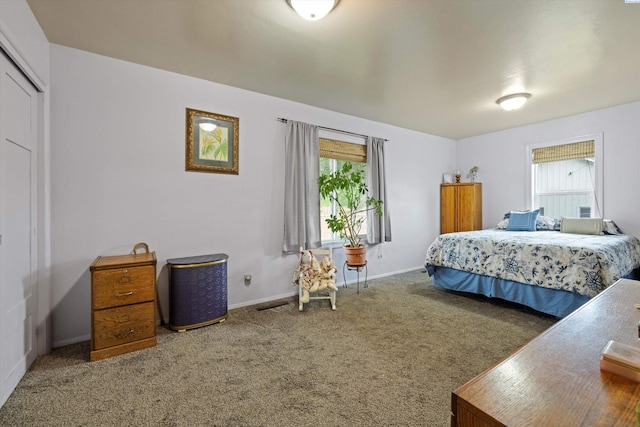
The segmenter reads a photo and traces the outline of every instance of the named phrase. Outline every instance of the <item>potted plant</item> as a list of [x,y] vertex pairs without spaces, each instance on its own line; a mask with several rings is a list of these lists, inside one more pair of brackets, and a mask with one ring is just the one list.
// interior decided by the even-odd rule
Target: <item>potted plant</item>
[[381,207],[382,201],[368,196],[368,191],[363,170],[354,169],[351,163],[346,162],[340,169],[334,172],[320,174],[319,180],[320,196],[335,201],[337,208],[337,212],[326,219],[329,228],[333,233],[338,233],[341,238],[346,239],[345,250],[348,266],[361,266],[366,263],[365,248],[361,242],[360,233],[363,224],[366,220],[366,215],[362,215],[370,210],[374,210],[377,215],[383,216]]

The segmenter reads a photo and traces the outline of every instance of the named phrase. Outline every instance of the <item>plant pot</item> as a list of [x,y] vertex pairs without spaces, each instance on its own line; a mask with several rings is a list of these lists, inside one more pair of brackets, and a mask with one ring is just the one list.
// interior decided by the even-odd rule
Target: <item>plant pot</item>
[[346,261],[348,266],[364,266],[366,263],[366,248],[363,244],[357,247],[353,247],[349,245],[345,245],[344,249],[346,257]]

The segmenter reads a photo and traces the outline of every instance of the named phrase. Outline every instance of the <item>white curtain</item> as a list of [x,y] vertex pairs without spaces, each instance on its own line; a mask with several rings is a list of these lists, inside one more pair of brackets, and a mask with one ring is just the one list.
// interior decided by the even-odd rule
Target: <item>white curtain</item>
[[370,196],[383,201],[382,208],[383,216],[378,216],[374,209],[367,212],[368,222],[367,242],[370,244],[382,243],[391,241],[391,233],[389,201],[387,195],[385,179],[384,144],[385,140],[381,138],[371,137],[367,137],[367,183]]
[[320,225],[320,199],[318,182],[319,176],[319,146],[318,127],[310,124],[288,120],[286,125],[285,144],[285,163],[284,233],[283,252],[288,253],[298,252],[301,246],[305,249],[313,249],[321,246]]

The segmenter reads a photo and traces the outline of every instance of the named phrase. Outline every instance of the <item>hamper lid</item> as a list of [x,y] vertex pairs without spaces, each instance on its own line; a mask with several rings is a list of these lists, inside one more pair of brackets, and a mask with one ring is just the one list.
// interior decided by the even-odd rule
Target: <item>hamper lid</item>
[[198,256],[194,256],[179,258],[167,259],[167,264],[174,265],[182,265],[201,264],[217,262],[225,261],[228,259],[228,255],[223,253],[217,253],[219,254],[202,255]]

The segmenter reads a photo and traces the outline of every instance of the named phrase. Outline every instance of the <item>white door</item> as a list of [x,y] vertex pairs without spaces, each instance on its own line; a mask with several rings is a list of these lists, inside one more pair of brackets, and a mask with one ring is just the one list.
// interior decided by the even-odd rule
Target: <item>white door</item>
[[35,335],[37,298],[36,289],[37,245],[36,230],[37,208],[37,91],[0,50],[0,407],[5,402],[36,356]]

